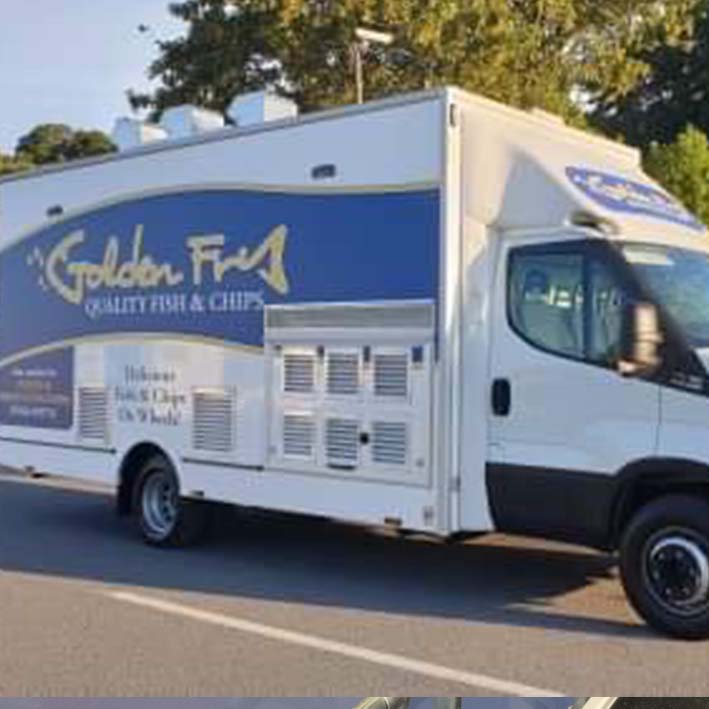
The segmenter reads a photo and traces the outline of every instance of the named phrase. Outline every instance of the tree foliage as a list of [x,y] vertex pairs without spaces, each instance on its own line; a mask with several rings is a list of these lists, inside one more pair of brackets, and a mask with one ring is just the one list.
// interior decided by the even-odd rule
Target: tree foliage
[[0,176],[28,170],[34,167],[95,156],[115,151],[115,146],[103,132],[92,130],[74,130],[63,124],[40,124],[18,140],[14,155],[5,155],[0,152]]
[[28,170],[32,167],[31,163],[25,160],[16,158],[15,156],[0,154],[0,177],[11,174]]
[[99,131],[75,131],[68,126],[61,124],[43,124],[36,127],[19,140],[16,150],[16,158],[34,165],[43,165],[68,161],[86,157],[90,157],[114,151],[115,147],[107,136]]
[[117,150],[111,139],[102,132],[97,130],[77,130],[66,147],[66,151],[63,156],[67,161],[93,157],[114,152]]
[[396,37],[391,48],[373,47],[366,55],[367,97],[376,97],[406,90],[451,83],[518,106],[536,105],[579,120],[582,114],[571,96],[579,92],[605,106],[628,94],[648,74],[644,57],[663,43],[672,43],[688,34],[692,8],[701,0],[526,0],[185,0],[171,4],[171,12],[187,24],[187,36],[159,43],[160,55],[149,71],[161,84],[152,95],[130,95],[134,107],[149,107],[158,112],[174,104],[193,103],[223,110],[235,94],[272,85],[295,98],[304,109],[353,101],[355,94],[352,52],[356,26],[365,25],[388,30]]
[[679,42],[661,42],[653,49],[640,53],[648,67],[643,78],[634,89],[618,101],[600,102],[595,113],[595,121],[607,131],[622,135],[629,143],[645,148],[653,141],[672,142],[688,123],[709,132],[709,0],[703,0],[696,7],[690,32]]
[[653,144],[645,157],[645,168],[653,176],[669,191],[676,196],[705,223],[709,225],[709,141],[705,133],[693,126],[688,126],[672,144]]

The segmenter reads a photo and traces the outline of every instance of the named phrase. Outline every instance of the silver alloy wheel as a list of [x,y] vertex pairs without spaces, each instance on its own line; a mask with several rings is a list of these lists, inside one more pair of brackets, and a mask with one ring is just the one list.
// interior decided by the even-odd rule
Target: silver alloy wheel
[[651,591],[658,601],[673,614],[692,615],[702,612],[709,607],[709,557],[705,545],[701,544],[691,532],[682,530],[668,534],[657,535],[648,542],[646,558],[646,577]]
[[164,471],[155,471],[147,477],[143,487],[141,501],[143,519],[150,532],[161,538],[167,537],[173,529],[178,514],[178,491],[173,477]]

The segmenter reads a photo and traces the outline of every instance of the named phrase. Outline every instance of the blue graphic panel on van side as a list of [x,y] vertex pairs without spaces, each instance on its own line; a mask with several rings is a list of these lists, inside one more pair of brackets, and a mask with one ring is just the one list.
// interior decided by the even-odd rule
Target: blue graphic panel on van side
[[91,335],[137,332],[165,332],[212,337],[259,347],[263,341],[263,306],[272,303],[355,302],[382,300],[435,299],[438,285],[439,189],[366,193],[300,194],[219,189],[160,194],[108,206],[58,222],[8,247],[0,256],[0,359],[39,346]]
[[4,425],[66,430],[72,427],[73,417],[74,348],[62,348],[62,349],[34,355],[0,368],[0,424]]
[[605,208],[617,212],[623,212],[640,216],[646,216],[681,225],[699,232],[706,232],[706,227],[680,203],[668,194],[651,185],[629,180],[620,176],[596,170],[577,167],[566,167],[566,174],[573,184],[588,197]]

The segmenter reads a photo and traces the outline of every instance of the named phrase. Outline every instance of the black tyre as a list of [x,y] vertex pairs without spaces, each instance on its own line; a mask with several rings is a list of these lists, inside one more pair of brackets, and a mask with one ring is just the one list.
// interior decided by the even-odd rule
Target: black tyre
[[172,465],[165,457],[158,455],[151,458],[143,465],[136,482],[134,504],[139,530],[146,542],[152,545],[164,547],[179,547],[188,546],[201,540],[205,535],[209,527],[210,511],[207,504],[180,498],[179,482]]
[[709,504],[701,498],[688,495],[669,495],[650,502],[639,510],[627,526],[622,539],[620,551],[620,569],[623,586],[632,606],[649,625],[663,633],[685,639],[709,639]]

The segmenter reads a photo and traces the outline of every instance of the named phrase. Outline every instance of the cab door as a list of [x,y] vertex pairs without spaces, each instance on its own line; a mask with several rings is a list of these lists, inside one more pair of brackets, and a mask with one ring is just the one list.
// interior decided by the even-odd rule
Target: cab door
[[656,448],[659,420],[659,386],[646,380],[623,378],[617,371],[623,307],[635,297],[630,283],[625,283],[621,261],[609,245],[596,239],[520,245],[504,243],[497,268],[491,353],[488,432],[489,444],[486,477],[492,514],[497,527],[513,531],[538,533],[585,543],[600,544],[605,533],[617,473],[629,462],[652,455]]

